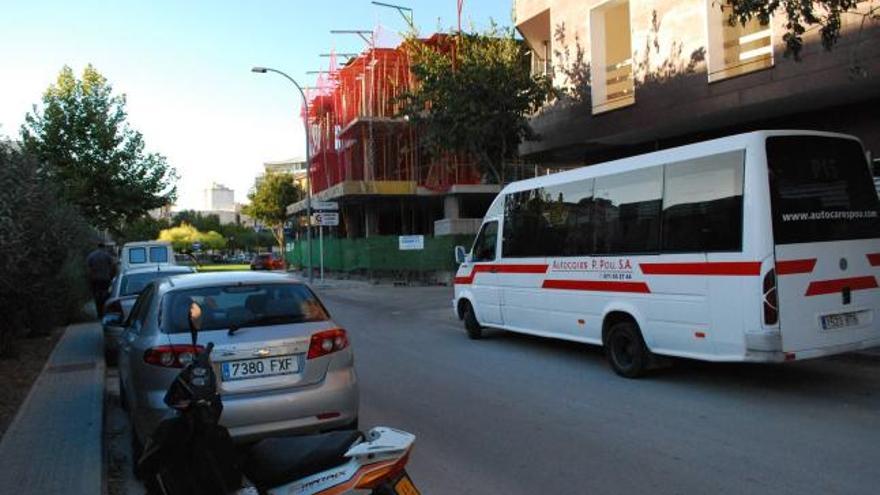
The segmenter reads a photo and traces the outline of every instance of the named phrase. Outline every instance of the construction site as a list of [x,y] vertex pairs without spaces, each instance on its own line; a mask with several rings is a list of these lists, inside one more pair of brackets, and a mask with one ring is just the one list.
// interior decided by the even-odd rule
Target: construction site
[[[378,36],[375,32],[359,32],[368,46],[361,52],[347,56],[329,55],[328,69],[318,74],[316,84],[306,92],[307,108],[303,112],[308,131],[312,202],[334,202],[338,204],[339,226],[323,228],[323,259],[326,270],[372,276],[386,275],[446,280],[454,269],[453,248],[456,244],[470,245],[485,212],[501,186],[483,183],[474,162],[461,154],[431,155],[421,141],[418,128],[401,115],[403,96],[417,84],[412,74],[409,55],[403,43],[388,47],[376,42]],[[314,249],[309,250],[302,227],[288,256],[293,265],[304,266],[311,250],[314,267],[318,265],[318,235],[313,236]],[[440,51],[448,51],[455,45],[451,35],[435,34],[418,41]],[[423,235],[422,249],[399,250],[399,236]],[[307,202],[303,200],[287,208],[301,226],[306,225]]]

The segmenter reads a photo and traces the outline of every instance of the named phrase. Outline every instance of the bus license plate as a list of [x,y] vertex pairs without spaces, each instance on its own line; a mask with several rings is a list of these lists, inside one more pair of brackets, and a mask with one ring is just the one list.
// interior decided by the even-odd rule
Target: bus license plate
[[822,326],[824,330],[830,330],[859,325],[858,313],[854,312],[844,313],[821,316]]
[[223,381],[230,381],[253,378],[281,375],[297,373],[298,369],[298,362],[293,355],[284,355],[265,358],[231,361],[222,363],[221,369]]

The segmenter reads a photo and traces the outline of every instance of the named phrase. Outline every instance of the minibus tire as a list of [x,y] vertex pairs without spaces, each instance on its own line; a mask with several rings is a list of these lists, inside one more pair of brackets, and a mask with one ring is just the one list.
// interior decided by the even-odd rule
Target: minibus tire
[[483,328],[477,320],[472,305],[467,301],[464,306],[463,317],[465,327],[467,334],[470,339],[477,340],[481,339],[483,336]]
[[609,364],[615,373],[626,378],[636,378],[643,376],[648,367],[650,360],[650,352],[645,344],[637,325],[631,321],[621,321],[612,325],[608,332],[604,343]]

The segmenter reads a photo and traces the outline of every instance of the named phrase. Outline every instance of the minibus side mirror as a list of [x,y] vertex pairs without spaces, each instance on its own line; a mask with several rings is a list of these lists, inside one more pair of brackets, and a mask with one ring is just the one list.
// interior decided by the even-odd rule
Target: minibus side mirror
[[458,264],[461,264],[467,262],[468,255],[464,247],[460,245],[454,247],[455,253],[455,259]]

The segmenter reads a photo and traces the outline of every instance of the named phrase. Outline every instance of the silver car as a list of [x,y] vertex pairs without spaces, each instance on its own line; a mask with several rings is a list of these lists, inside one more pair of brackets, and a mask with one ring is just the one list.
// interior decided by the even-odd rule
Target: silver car
[[347,334],[331,320],[325,308],[307,286],[284,274],[237,272],[219,272],[175,276],[153,282],[138,297],[120,342],[119,362],[121,400],[131,416],[135,449],[169,412],[162,399],[172,380],[193,356],[191,328],[196,332],[199,346],[214,342],[212,357],[224,406],[220,420],[236,441],[248,441],[271,435],[323,431],[358,427],[358,385]]
[[105,356],[108,363],[115,363],[118,346],[118,341],[124,329],[124,324],[137,297],[147,284],[158,278],[174,275],[193,273],[194,269],[190,267],[170,265],[166,264],[132,268],[122,272],[114,278],[109,289],[109,296],[104,305],[104,315],[102,322],[104,341]]

